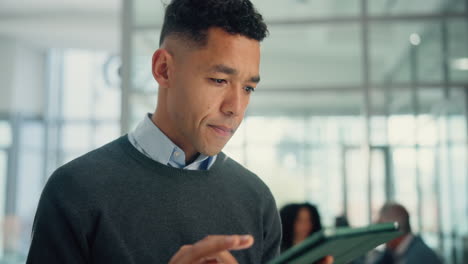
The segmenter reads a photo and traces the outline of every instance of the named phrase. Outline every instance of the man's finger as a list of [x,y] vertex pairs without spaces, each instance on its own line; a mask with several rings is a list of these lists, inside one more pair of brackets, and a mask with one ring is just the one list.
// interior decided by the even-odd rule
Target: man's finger
[[317,263],[319,264],[333,264],[334,258],[331,256],[326,256]]
[[237,250],[244,249],[250,247],[253,243],[253,237],[249,235],[243,236],[236,235],[232,235],[226,236],[218,235],[216,236],[209,236],[189,247],[184,247],[183,250],[179,250],[173,258],[172,258],[170,263],[191,263],[195,262],[204,257],[216,255],[223,251],[230,250]]
[[232,256],[229,251],[225,250],[226,251],[223,251],[214,256],[210,256],[205,258],[202,258],[199,262],[199,263],[208,264],[229,263],[230,264],[238,263],[236,259]]
[[214,255],[220,252],[227,250],[235,250],[244,249],[249,247],[253,244],[253,240],[252,236],[248,235],[244,236],[234,235],[230,235],[226,236],[222,235],[215,235],[213,236],[208,236],[204,239],[194,244],[192,248],[191,247],[192,254],[195,259],[198,259],[205,256]]
[[236,246],[229,249],[230,250],[240,250],[248,248],[252,246],[254,242],[254,240],[252,236],[250,235],[241,235],[243,236],[239,236],[239,244]]
[[221,263],[238,263],[236,259],[227,251],[223,251],[218,255],[218,259],[219,259]]

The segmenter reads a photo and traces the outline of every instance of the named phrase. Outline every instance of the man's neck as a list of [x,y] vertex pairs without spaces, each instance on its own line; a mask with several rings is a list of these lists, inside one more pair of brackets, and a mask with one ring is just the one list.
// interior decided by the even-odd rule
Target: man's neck
[[164,133],[169,140],[182,150],[184,151],[185,157],[185,163],[188,164],[192,163],[192,162],[198,158],[199,154],[195,149],[189,150],[187,146],[183,146],[183,145],[179,143],[172,133],[169,132],[172,130],[163,125],[163,124],[167,124],[170,122],[164,122],[164,118],[160,115],[159,116],[158,111],[154,111],[156,112],[151,115],[151,121],[160,129],[162,133]]
[[185,153],[186,157],[185,155],[186,159],[185,158],[186,165],[193,163],[191,162],[193,162],[199,157],[200,153],[197,152],[197,154],[196,152],[194,156],[193,154],[191,159],[188,159],[187,153]]

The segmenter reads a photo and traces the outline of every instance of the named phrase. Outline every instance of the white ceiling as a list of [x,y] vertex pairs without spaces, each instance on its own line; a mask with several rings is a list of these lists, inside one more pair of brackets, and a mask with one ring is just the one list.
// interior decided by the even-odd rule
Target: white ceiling
[[[318,24],[308,24],[307,20],[325,17],[359,17],[361,0],[251,0],[270,25],[270,35],[263,44],[262,73],[262,81],[261,88],[271,89],[306,88],[316,87],[320,88],[348,86],[359,86],[362,82],[362,63],[361,30],[359,22],[335,24],[330,23]],[[76,48],[105,50],[117,53],[120,51],[121,33],[121,12],[122,0],[0,0],[0,36],[10,36],[40,47]],[[405,22],[399,21],[395,23],[372,23],[369,28],[372,78],[381,78],[404,58],[409,46],[408,38],[411,33],[420,33],[432,26],[426,22]],[[157,47],[158,29],[161,24],[164,10],[163,5],[170,0],[134,0],[134,4],[136,25],[146,29],[135,33],[136,54],[141,53],[145,57]],[[411,13],[425,13],[439,9],[447,0],[369,0],[369,10],[372,15]],[[338,95],[333,92],[318,98],[313,105],[328,104]],[[291,107],[310,105],[310,96],[306,101],[298,94],[296,103],[290,104]],[[350,108],[356,108],[362,101],[349,96]],[[275,100],[266,95],[264,103],[269,104]],[[288,25],[281,24],[292,20],[296,22]],[[450,0],[461,3],[465,0]],[[147,61],[142,64],[146,67]]]
[[0,36],[6,36],[22,40],[32,45],[48,48],[50,47],[69,48],[102,49],[118,52],[120,45],[120,37],[121,25],[120,20],[121,0],[101,0],[97,1],[87,0],[43,0],[39,1],[35,0],[2,0],[0,3]]
[[[329,112],[331,108],[341,113],[356,114],[361,110],[363,100],[360,88],[363,82],[362,63],[362,30],[360,22],[360,0],[251,0],[269,24],[270,35],[262,44],[262,63],[261,70],[262,82],[250,106],[251,113],[278,114],[283,111],[290,113],[312,112],[316,113]],[[437,28],[440,24],[425,20],[421,21],[412,21],[374,22],[369,25],[370,55],[371,83],[382,84],[387,74],[401,67],[402,61],[407,62],[408,52],[410,47],[409,36],[414,33],[420,34],[423,42],[439,42],[438,38],[429,41],[425,33],[432,28]],[[145,101],[148,94],[154,94],[156,87],[148,68],[151,53],[157,48],[158,37],[163,15],[163,8],[160,1],[148,0],[137,0],[135,4],[137,26],[142,27],[134,35],[135,53],[138,57],[135,66],[135,84],[137,88],[148,92],[140,100]],[[448,0],[369,0],[369,11],[371,15],[389,15],[415,13],[430,13],[438,10]],[[437,71],[420,71],[437,79],[441,63],[431,60],[440,56],[441,49],[431,52],[431,58],[422,58]],[[353,21],[336,23],[331,19],[324,19],[322,23],[312,23],[308,21],[328,17],[355,17]],[[374,105],[383,106],[383,94],[373,94]],[[408,108],[400,107],[401,101],[397,96],[393,108],[408,112]],[[421,103],[431,104],[434,96],[429,96],[430,100],[421,100]],[[400,81],[410,83],[409,77],[405,75]],[[152,105],[155,101],[149,101],[148,105]],[[443,80],[433,79],[437,83]],[[403,91],[410,91],[407,86]]]
[[8,13],[14,11],[22,13],[27,12],[38,12],[69,9],[86,11],[93,10],[111,11],[110,10],[116,11],[120,11],[120,1],[116,0],[101,0],[97,1],[91,0],[42,0],[39,1],[35,0],[2,0],[0,3],[1,10],[0,13]]
[[[0,0],[0,35],[12,36],[37,45],[47,47],[69,47],[99,49],[118,51],[121,39],[121,12],[122,0],[28,0]],[[264,16],[266,20],[275,24],[286,21],[329,16],[359,16],[361,0],[252,0],[256,7]],[[369,9],[372,14],[398,13],[402,10],[413,11],[430,11],[438,8],[445,0],[413,0],[409,2],[402,0],[371,0],[369,4]],[[137,25],[161,25],[164,6],[170,0],[137,0],[132,2],[135,9]],[[289,27],[287,34],[299,34],[299,38],[304,36],[306,41],[313,42],[315,46],[320,46],[320,50],[327,54],[326,46],[330,44],[329,38],[334,34],[325,27],[313,30],[312,34],[302,35],[300,25],[298,29]],[[276,40],[280,45],[273,45],[284,53],[286,39],[282,40],[276,36]],[[329,51],[337,52],[333,48]],[[296,52],[302,52],[301,48]]]

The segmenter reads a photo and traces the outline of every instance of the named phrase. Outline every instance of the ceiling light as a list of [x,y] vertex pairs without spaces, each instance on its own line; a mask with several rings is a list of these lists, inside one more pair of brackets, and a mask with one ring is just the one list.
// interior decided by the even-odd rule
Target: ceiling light
[[453,59],[451,62],[452,69],[453,68],[457,70],[461,70],[468,71],[468,58],[460,58],[456,59]]
[[412,33],[409,38],[410,43],[415,46],[419,45],[421,41],[421,39],[419,35],[420,34],[415,33]]

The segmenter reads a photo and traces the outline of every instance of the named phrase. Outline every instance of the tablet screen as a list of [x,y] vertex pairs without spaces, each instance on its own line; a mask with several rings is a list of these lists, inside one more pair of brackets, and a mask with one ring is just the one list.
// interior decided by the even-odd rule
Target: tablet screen
[[311,264],[325,256],[330,255],[334,257],[334,264],[345,264],[366,253],[376,247],[403,234],[398,231],[398,226],[396,222],[394,223],[389,223],[375,224],[364,227],[356,228],[342,228],[323,230],[314,234],[301,243],[289,249],[268,264],[279,264],[283,263],[298,264]]

